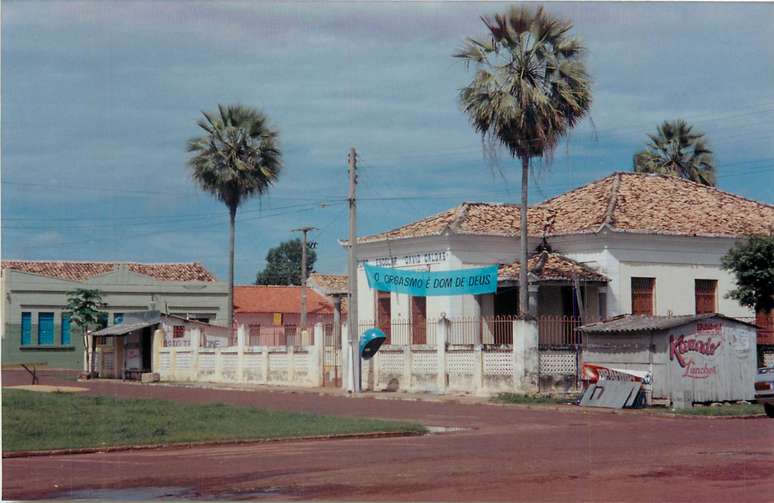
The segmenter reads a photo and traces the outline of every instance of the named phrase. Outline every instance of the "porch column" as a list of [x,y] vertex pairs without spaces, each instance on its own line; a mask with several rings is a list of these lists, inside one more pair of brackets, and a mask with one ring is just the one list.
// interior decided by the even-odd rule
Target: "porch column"
[[538,305],[539,285],[535,283],[530,283],[528,287],[529,314],[532,318],[537,318],[538,314]]

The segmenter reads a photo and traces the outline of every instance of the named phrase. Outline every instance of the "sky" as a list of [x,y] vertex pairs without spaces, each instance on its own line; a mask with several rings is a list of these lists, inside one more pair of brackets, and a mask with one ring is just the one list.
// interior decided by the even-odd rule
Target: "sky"
[[[505,10],[510,3],[458,2],[131,2],[24,2],[2,1],[1,106],[2,258],[202,263],[225,281],[228,267],[227,208],[195,186],[187,166],[186,140],[200,134],[195,121],[219,104],[239,103],[263,109],[279,132],[284,166],[278,183],[264,197],[245,202],[237,216],[236,282],[252,283],[270,247],[294,236],[292,229],[308,225],[320,228],[309,236],[317,242],[318,272],[345,273],[347,256],[337,241],[347,237],[347,151],[354,146],[359,155],[358,235],[384,231],[468,201],[519,201],[519,163],[502,154],[496,167],[483,158],[480,139],[457,104],[457,93],[473,76],[453,55],[467,37],[485,34],[480,16]],[[530,202],[537,202],[615,172],[631,170],[632,156],[661,121],[684,118],[704,133],[715,154],[720,189],[774,204],[774,3],[549,3],[546,10],[570,20],[588,48],[586,64],[593,79],[591,115],[568,134],[549,162],[537,162],[530,185]]]

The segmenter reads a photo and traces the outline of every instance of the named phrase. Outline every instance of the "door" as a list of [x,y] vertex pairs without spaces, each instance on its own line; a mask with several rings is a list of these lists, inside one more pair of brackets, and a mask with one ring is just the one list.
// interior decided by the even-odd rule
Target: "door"
[[426,297],[411,297],[411,330],[412,344],[427,344],[426,333]]
[[152,367],[151,355],[152,353],[152,336],[151,327],[147,327],[143,330],[141,343],[142,359],[142,366],[143,370],[147,371],[151,371]]
[[384,333],[386,337],[385,344],[391,344],[391,297],[390,292],[377,291],[377,325]]

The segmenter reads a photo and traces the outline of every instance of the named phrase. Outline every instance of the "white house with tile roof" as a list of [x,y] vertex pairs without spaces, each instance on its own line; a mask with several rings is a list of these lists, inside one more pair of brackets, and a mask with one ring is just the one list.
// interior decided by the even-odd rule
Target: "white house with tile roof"
[[[720,268],[721,258],[736,241],[747,235],[774,233],[774,206],[678,178],[659,175],[616,173],[535,205],[528,212],[530,249],[546,251],[530,259],[531,302],[538,316],[556,315],[581,316],[584,323],[631,312],[659,315],[717,312],[730,316],[752,318],[755,314],[724,295],[735,286],[732,275]],[[391,267],[419,270],[444,270],[500,264],[500,278],[497,295],[413,298],[403,294],[381,294],[369,289],[362,266],[358,275],[359,318],[384,325],[387,318],[409,322],[416,316],[421,319],[476,317],[515,314],[517,306],[519,231],[519,206],[511,204],[465,202],[457,207],[395,229],[358,239],[358,261]]]
[[70,329],[67,310],[67,292],[78,288],[99,289],[105,302],[106,324],[120,322],[125,313],[149,310],[155,310],[215,324],[225,324],[228,287],[199,263],[178,263],[156,264],[151,263],[3,260],[2,265],[2,360],[4,364],[19,362],[46,362],[49,367],[80,369],[83,364],[83,340],[75,326]]

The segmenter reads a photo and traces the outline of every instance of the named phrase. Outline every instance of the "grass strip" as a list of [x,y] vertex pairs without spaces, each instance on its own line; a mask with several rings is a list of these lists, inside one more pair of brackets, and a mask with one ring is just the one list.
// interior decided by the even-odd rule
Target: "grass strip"
[[279,438],[378,432],[425,432],[421,424],[370,419],[324,416],[308,413],[278,411],[219,403],[209,404],[188,404],[165,400],[147,399],[122,399],[105,396],[89,396],[60,393],[42,393],[18,390],[2,390],[2,431],[4,451],[40,450],[230,440]]
[[690,408],[680,409],[663,409],[669,412],[680,415],[705,416],[724,416],[728,417],[737,416],[761,416],[765,415],[763,406],[759,404],[723,404],[716,406],[695,406]]
[[561,396],[540,394],[532,394],[498,393],[492,400],[498,403],[511,404],[544,405],[551,405],[573,403],[578,397],[574,395]]

